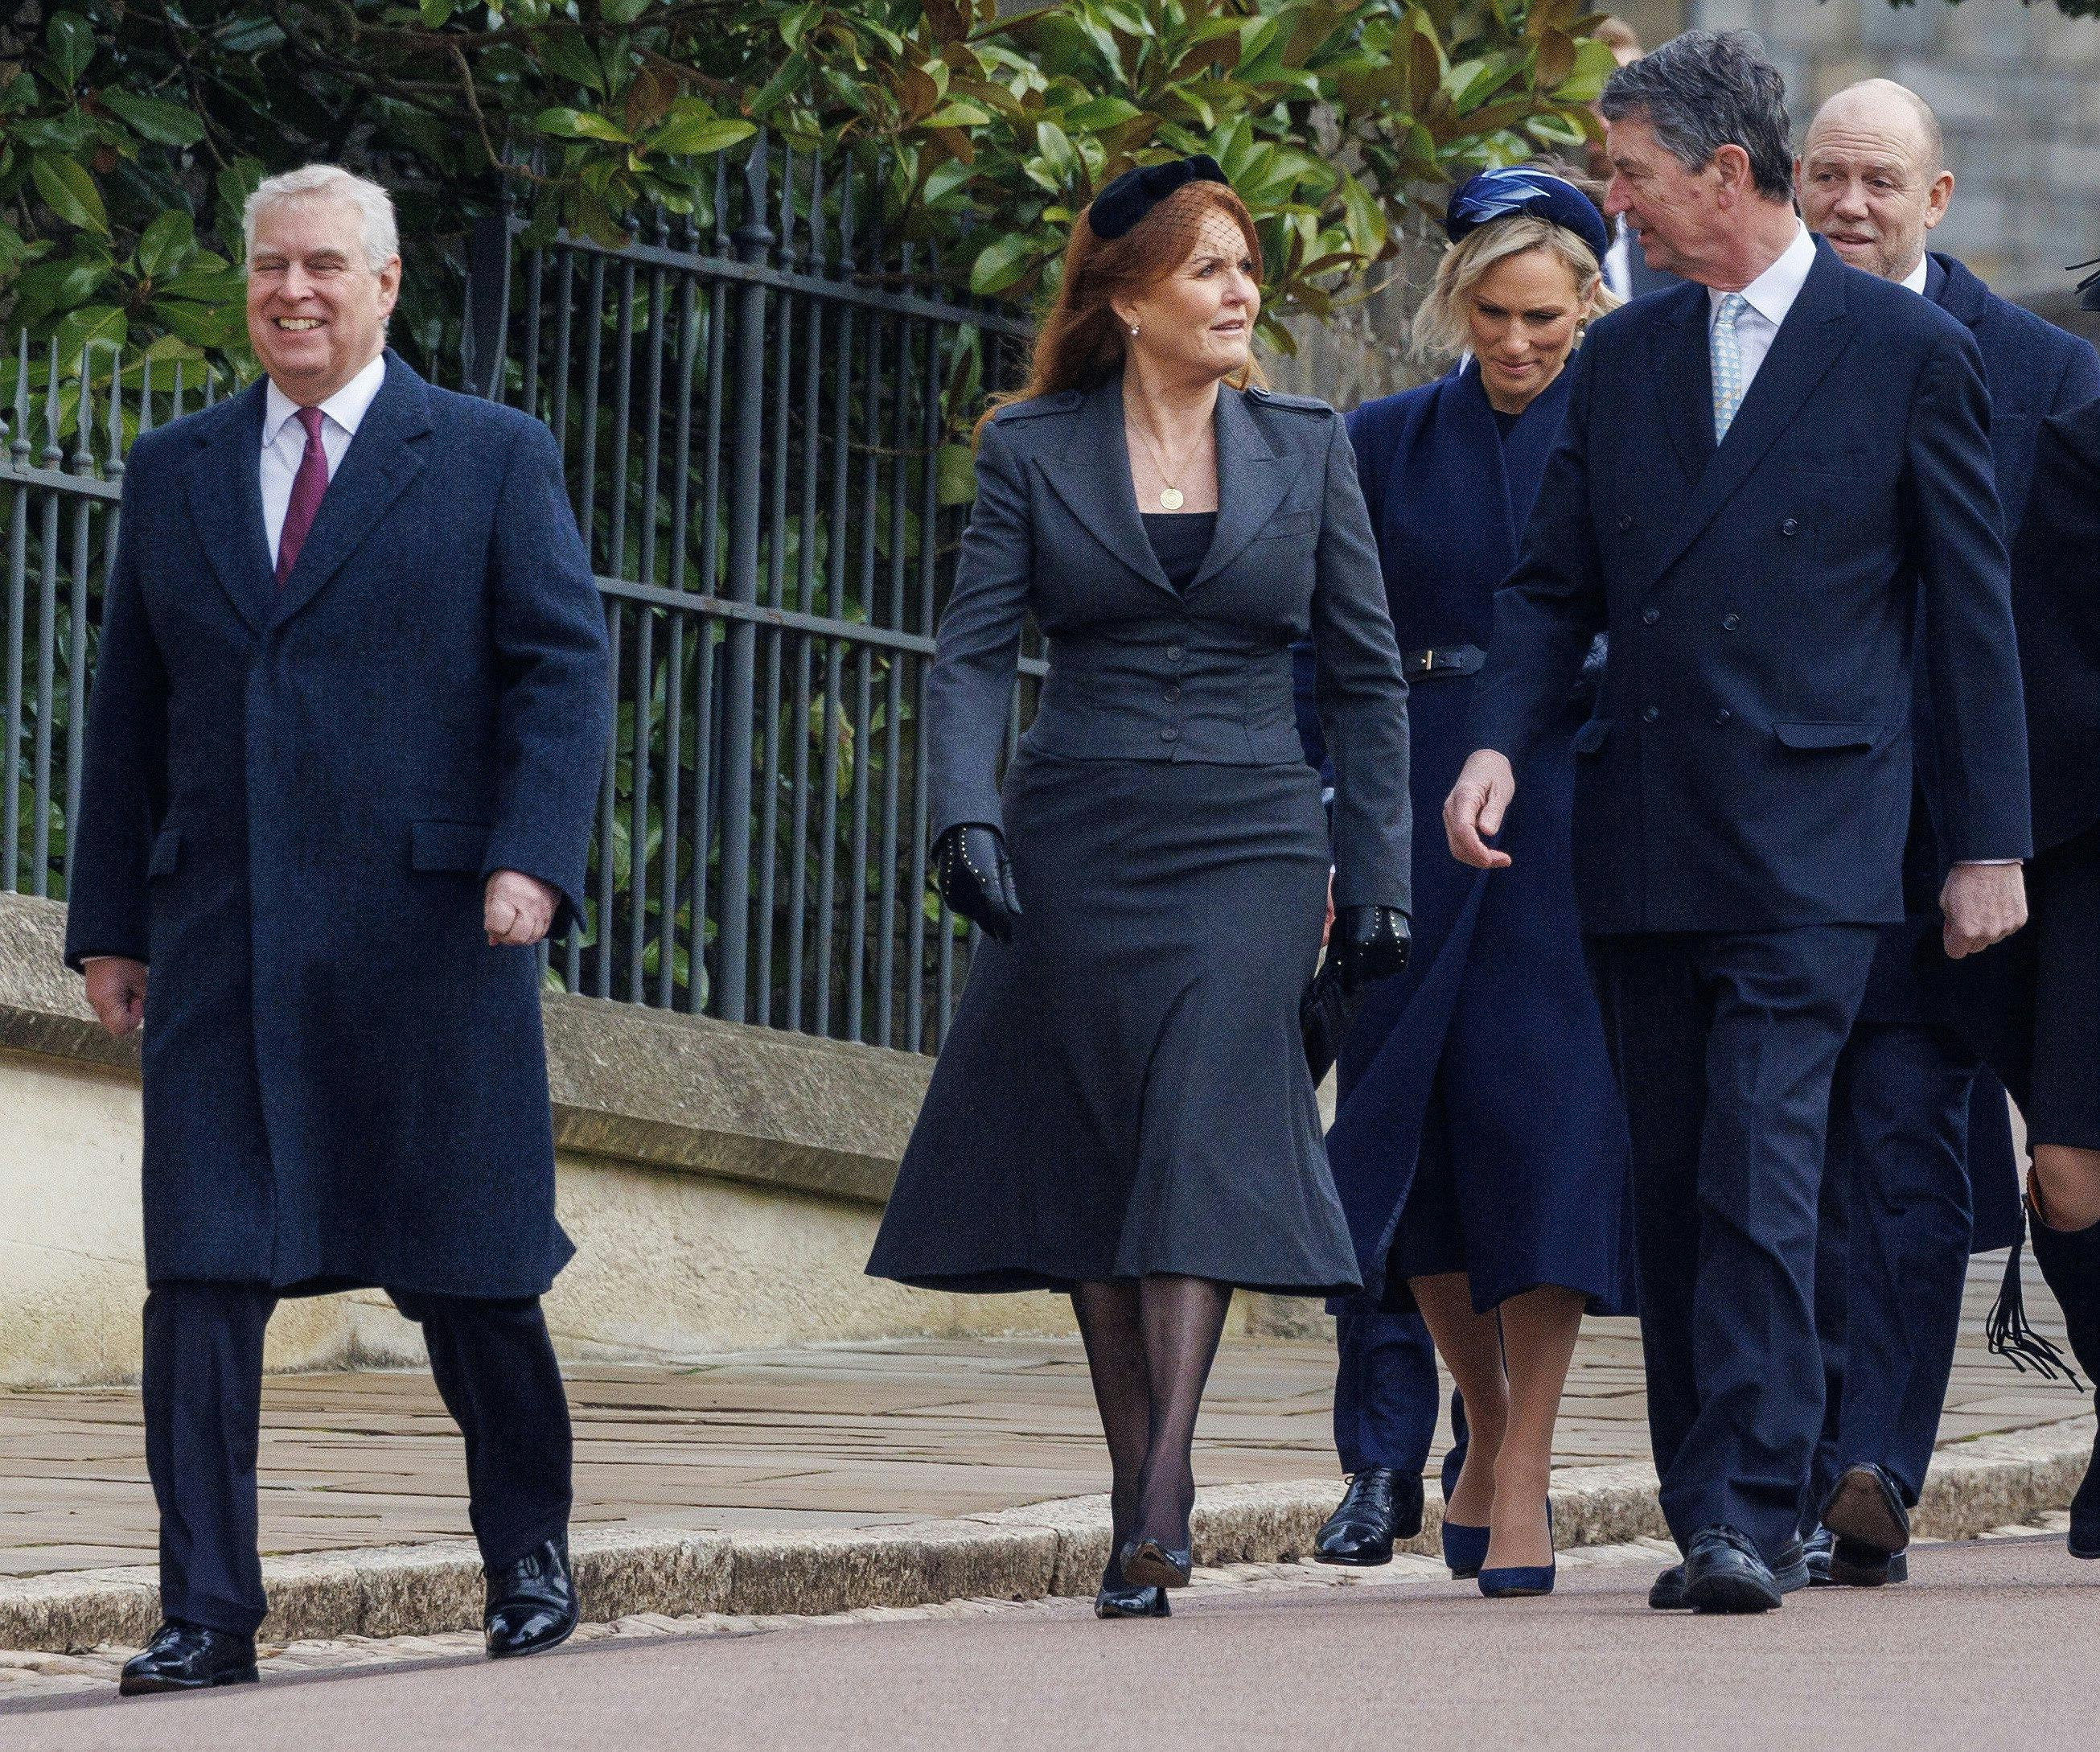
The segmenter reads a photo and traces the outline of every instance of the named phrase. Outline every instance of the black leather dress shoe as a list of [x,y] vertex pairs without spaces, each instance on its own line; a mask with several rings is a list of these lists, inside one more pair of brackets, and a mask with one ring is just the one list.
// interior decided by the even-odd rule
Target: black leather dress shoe
[[1812,1586],[1877,1587],[1908,1582],[1908,1552],[1882,1553],[1838,1538],[1820,1525],[1802,1543]]
[[1808,1563],[1805,1542],[1798,1539],[1789,1542],[1770,1566],[1776,1585],[1783,1595],[1800,1591],[1811,1585],[1812,1578]]
[[1366,1568],[1390,1563],[1396,1538],[1411,1538],[1421,1530],[1423,1494],[1421,1477],[1405,1478],[1391,1467],[1368,1467],[1352,1475],[1340,1504],[1316,1535],[1314,1554],[1318,1561]]
[[125,1664],[120,1679],[120,1695],[130,1696],[207,1688],[223,1685],[257,1682],[258,1678],[254,1638],[169,1619],[162,1623],[144,1650]]
[[1909,1542],[1910,1532],[1908,1511],[1894,1478],[1877,1464],[1861,1463],[1847,1467],[1840,1476],[1821,1511],[1820,1522],[1833,1534],[1839,1547],[1851,1544],[1886,1557],[1904,1550]]
[[1188,1548],[1170,1548],[1150,1537],[1136,1537],[1127,1541],[1118,1556],[1126,1582],[1132,1587],[1152,1587],[1164,1590],[1188,1586],[1193,1573],[1192,1553]]
[[1755,1613],[1776,1609],[1783,1604],[1783,1590],[1753,1542],[1735,1528],[1720,1525],[1704,1529],[1692,1538],[1685,1560],[1684,1599],[1694,1612],[1703,1613]]
[[1689,1605],[1685,1595],[1686,1576],[1684,1564],[1679,1563],[1661,1571],[1650,1587],[1647,1604],[1653,1610],[1683,1610]]
[[1171,1603],[1166,1590],[1156,1586],[1115,1587],[1104,1582],[1098,1589],[1093,1609],[1098,1618],[1166,1617],[1171,1615]]
[[510,1564],[488,1573],[485,1597],[486,1651],[492,1659],[532,1654],[556,1646],[567,1639],[579,1622],[579,1605],[565,1538],[549,1540]]

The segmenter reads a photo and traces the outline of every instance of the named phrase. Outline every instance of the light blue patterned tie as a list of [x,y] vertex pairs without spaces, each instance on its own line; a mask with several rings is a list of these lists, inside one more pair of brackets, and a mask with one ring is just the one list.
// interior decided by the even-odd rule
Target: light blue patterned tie
[[1717,447],[1725,438],[1745,395],[1742,362],[1736,329],[1737,319],[1749,307],[1745,298],[1739,292],[1726,293],[1718,304],[1710,340],[1714,432]]

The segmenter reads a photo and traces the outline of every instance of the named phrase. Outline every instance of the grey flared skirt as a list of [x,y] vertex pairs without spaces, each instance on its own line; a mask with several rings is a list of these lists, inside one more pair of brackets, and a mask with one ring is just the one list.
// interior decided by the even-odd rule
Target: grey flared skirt
[[1011,944],[982,940],[905,1157],[867,1270],[915,1286],[967,1291],[1021,1291],[1157,1273],[1190,1274],[1267,1291],[1326,1295],[1359,1284],[1353,1251],[1330,1176],[1297,1023],[1299,1000],[1316,966],[1329,852],[1316,776],[1307,766],[1074,761],[1024,750],[1008,770],[1003,814],[1024,914]]

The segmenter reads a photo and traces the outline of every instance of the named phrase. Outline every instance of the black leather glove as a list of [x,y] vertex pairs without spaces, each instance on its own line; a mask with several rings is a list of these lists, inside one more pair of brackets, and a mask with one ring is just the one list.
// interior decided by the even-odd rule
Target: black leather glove
[[1343,978],[1352,986],[1400,974],[1407,965],[1410,945],[1409,920],[1398,909],[1385,906],[1357,905],[1338,909],[1330,938],[1337,947]]
[[997,827],[981,823],[961,823],[950,827],[941,835],[933,849],[935,881],[938,891],[953,911],[975,924],[1002,943],[1011,940],[1014,923],[1022,914],[1004,836]]

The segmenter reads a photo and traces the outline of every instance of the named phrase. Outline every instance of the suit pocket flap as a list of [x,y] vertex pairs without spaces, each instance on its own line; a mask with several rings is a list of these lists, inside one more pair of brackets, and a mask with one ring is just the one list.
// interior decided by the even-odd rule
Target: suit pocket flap
[[180,828],[176,826],[165,826],[156,835],[151,848],[148,871],[148,879],[173,873],[178,867],[181,836]]
[[1260,532],[1258,540],[1303,535],[1312,532],[1315,519],[1312,513],[1308,510],[1277,515],[1271,519]]
[[490,832],[487,824],[439,820],[419,820],[412,824],[412,867],[417,871],[480,873]]
[[1877,726],[1847,722],[1805,722],[1775,724],[1775,734],[1783,746],[1798,750],[1829,750],[1873,748],[1879,742],[1882,732]]
[[1578,754],[1594,754],[1603,748],[1611,731],[1614,721],[1593,717],[1585,722],[1576,733],[1572,745],[1573,752]]

